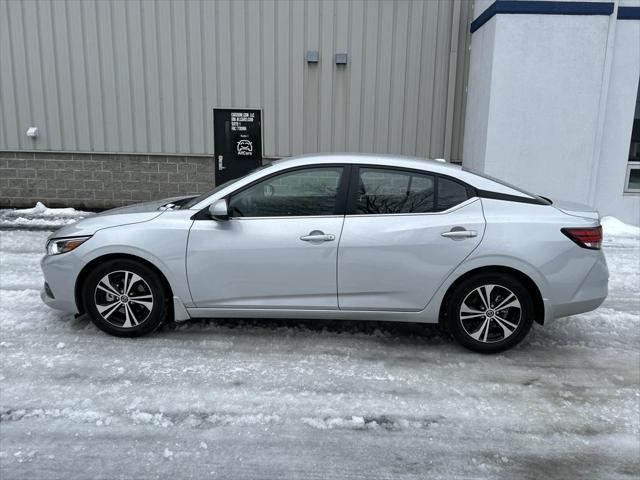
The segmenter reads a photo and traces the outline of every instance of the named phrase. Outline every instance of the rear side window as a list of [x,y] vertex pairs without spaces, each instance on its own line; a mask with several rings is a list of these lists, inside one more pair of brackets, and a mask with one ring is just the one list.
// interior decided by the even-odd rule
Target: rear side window
[[465,201],[468,197],[467,190],[465,186],[459,183],[446,178],[440,177],[438,181],[437,211],[444,211]]
[[359,167],[358,188],[354,214],[392,214],[423,213],[444,211],[461,203],[469,198],[466,186],[453,180],[426,173],[393,169]]
[[358,192],[355,213],[360,214],[420,213],[434,211],[434,176],[396,170],[388,170],[373,168],[360,168]]

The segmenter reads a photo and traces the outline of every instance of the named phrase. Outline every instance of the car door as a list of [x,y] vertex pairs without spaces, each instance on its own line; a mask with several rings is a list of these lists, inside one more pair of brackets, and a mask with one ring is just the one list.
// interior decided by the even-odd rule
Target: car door
[[339,308],[345,310],[372,310],[417,311],[422,310],[445,279],[478,245],[484,233],[485,222],[480,201],[467,186],[451,178],[419,171],[363,166],[353,169],[350,196],[338,252],[338,276]]
[[348,168],[341,165],[324,165],[288,170],[271,175],[235,192],[228,197],[229,220],[223,221],[209,219],[195,220],[191,228],[187,248],[187,274],[193,302],[198,307],[315,309],[337,309],[337,249],[344,219],[345,194],[339,195],[342,191],[346,191]]

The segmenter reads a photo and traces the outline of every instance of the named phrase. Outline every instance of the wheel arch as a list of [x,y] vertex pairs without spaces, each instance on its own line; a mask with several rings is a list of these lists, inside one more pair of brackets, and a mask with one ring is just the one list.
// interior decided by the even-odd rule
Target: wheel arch
[[545,307],[542,295],[538,286],[532,278],[523,272],[515,268],[502,265],[486,265],[469,270],[458,277],[448,288],[440,305],[438,320],[440,324],[445,324],[448,302],[452,294],[460,283],[476,275],[483,273],[499,273],[511,275],[518,279],[532,294],[532,298],[534,306],[534,320],[542,326],[545,320]]
[[[87,277],[93,268],[102,263],[107,261],[121,259],[135,261],[144,265],[149,268],[157,274],[169,299],[173,299],[173,291],[169,282],[164,274],[159,268],[149,261],[139,256],[122,253],[112,253],[99,256],[93,259],[85,265],[77,276],[74,288],[74,298],[79,315],[85,313],[84,303],[82,300],[82,288]],[[173,302],[169,302],[169,305],[173,306]]]

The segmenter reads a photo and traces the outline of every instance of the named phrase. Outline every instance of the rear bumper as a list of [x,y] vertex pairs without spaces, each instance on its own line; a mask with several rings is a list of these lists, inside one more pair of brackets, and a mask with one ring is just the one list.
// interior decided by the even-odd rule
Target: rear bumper
[[551,313],[550,318],[556,318],[579,314],[597,309],[604,301],[608,294],[608,284],[609,272],[604,255],[600,255],[573,295],[568,301],[555,303],[550,306]]

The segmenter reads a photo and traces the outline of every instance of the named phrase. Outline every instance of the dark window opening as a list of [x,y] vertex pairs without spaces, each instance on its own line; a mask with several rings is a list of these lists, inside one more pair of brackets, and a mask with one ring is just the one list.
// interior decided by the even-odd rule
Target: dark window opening
[[229,211],[231,217],[267,217],[292,216],[333,215],[335,211],[337,194],[343,169],[342,167],[323,167],[298,170],[288,172],[268,178],[232,196],[229,202]]

